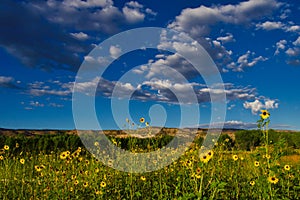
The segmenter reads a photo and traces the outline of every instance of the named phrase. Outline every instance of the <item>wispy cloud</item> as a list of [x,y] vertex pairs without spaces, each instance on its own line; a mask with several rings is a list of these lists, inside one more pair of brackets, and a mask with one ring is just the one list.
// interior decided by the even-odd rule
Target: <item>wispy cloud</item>
[[0,77],[0,89],[1,87],[4,88],[19,89],[20,89],[22,88],[18,86],[15,81],[13,77],[1,76]]
[[226,66],[234,71],[238,71],[240,72],[244,70],[244,69],[248,67],[252,67],[256,65],[258,62],[262,62],[267,60],[269,59],[262,56],[259,56],[255,57],[255,53],[250,51],[247,51],[246,53],[238,57],[237,61],[236,62],[232,62]]
[[[244,122],[236,120],[232,120],[228,121],[223,122],[225,123],[218,122],[220,123],[214,123],[210,125],[220,127],[218,126],[223,125],[223,128],[226,129],[253,129],[257,128],[257,124],[256,123],[252,123]],[[204,128],[209,128],[210,124],[202,124],[197,127]]]

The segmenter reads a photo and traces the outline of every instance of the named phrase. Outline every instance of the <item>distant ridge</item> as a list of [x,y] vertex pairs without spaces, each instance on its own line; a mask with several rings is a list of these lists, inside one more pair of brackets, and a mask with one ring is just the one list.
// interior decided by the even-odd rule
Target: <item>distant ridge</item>
[[[48,129],[14,129],[0,128],[0,135],[7,136],[25,136],[30,137],[46,135],[58,135],[63,134],[74,135],[78,135],[77,130],[70,130]],[[174,136],[177,134],[178,128],[164,127],[151,127],[152,134],[153,133]],[[103,130],[104,134],[108,135],[109,136],[122,137],[126,137],[128,136],[125,131],[121,130]],[[207,133],[208,129],[206,128],[184,128],[179,130],[184,130],[184,132],[188,132],[197,131],[197,134],[204,135]],[[243,130],[245,129],[225,128],[223,130],[222,128],[222,133],[227,134],[231,136],[237,131]],[[136,129],[134,133],[138,136],[140,132],[141,133],[145,133],[146,129],[145,128]],[[282,132],[291,133],[297,131],[289,130],[277,130],[275,131]],[[86,130],[85,129],[86,133],[91,133],[99,131],[100,130]],[[211,129],[213,131],[218,129]]]

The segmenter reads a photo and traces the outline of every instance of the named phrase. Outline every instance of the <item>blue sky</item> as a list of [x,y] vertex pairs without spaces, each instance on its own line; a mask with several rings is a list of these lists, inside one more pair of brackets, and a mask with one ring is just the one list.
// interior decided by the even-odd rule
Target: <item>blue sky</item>
[[[72,92],[77,73],[82,63],[95,62],[100,65],[105,63],[105,59],[96,59],[88,55],[96,46],[110,37],[123,31],[144,27],[154,27],[169,28],[186,34],[203,46],[215,63],[223,79],[227,101],[225,128],[254,128],[261,109],[268,109],[271,114],[271,123],[273,128],[299,130],[300,108],[299,78],[300,72],[300,3],[295,1],[259,0],[237,1],[204,1],[200,0],[186,1],[179,0],[149,1],[77,0],[49,0],[41,1],[33,0],[25,1],[1,0],[0,7],[0,92],[1,97],[0,112],[0,128],[36,128],[75,129],[72,111]],[[122,49],[116,44],[110,47],[110,58],[118,58],[107,69],[103,76],[81,82],[79,91],[84,98],[95,97],[95,111],[102,129],[118,129],[127,116],[137,123],[139,118],[143,117],[153,125],[162,125],[170,127],[178,127],[180,120],[180,107],[184,106],[188,109],[192,109],[189,101],[189,95],[183,88],[192,86],[197,97],[201,116],[198,123],[189,125],[204,127],[210,123],[211,108],[208,90],[201,77],[192,70],[190,64],[176,54],[154,50],[142,50],[122,55]],[[114,119],[111,109],[111,96],[116,85],[121,90],[118,97],[123,100],[125,91],[135,92],[128,106],[130,117],[122,110]],[[170,69],[161,68],[161,64],[176,70],[186,78],[188,82],[183,82],[171,75]],[[87,115],[82,122],[86,129],[94,129]],[[130,78],[122,78],[128,71],[140,84],[134,85]],[[96,85],[98,90],[96,95],[87,94],[88,88]],[[176,95],[187,97],[179,103]],[[82,105],[83,112],[86,107]]]

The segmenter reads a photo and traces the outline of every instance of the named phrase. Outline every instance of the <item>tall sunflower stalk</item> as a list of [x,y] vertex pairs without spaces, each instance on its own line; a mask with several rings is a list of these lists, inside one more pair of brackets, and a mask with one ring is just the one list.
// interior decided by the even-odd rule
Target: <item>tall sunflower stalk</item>
[[[266,110],[261,110],[260,118],[257,122],[258,124],[258,128],[262,131],[264,138],[265,152],[266,152],[265,156],[267,159],[267,172],[268,180],[271,176],[270,162],[269,145],[269,138],[268,134],[270,119],[270,113]],[[271,200],[273,196],[272,193],[272,188],[270,183],[273,181],[269,181],[269,197]]]

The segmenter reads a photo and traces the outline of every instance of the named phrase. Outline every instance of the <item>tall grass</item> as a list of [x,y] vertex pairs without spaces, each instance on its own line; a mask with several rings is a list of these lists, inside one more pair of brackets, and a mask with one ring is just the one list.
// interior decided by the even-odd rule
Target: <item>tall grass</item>
[[[170,165],[158,171],[144,174],[133,174],[117,171],[109,167],[105,166],[82,148],[72,151],[46,153],[42,152],[38,154],[29,152],[11,153],[16,147],[11,145],[9,150],[2,150],[0,164],[0,199],[81,199],[85,198],[94,199],[207,199],[298,199],[300,192],[300,177],[299,173],[300,167],[280,160],[279,154],[284,150],[281,144],[269,145],[270,157],[266,158],[264,147],[253,152],[237,151],[224,151],[227,140],[215,146],[212,157],[207,162],[201,161],[198,154],[199,145],[194,145],[179,159]],[[270,182],[269,176],[276,177],[279,182]],[[24,159],[24,164],[20,163],[21,159]]]
[[[214,149],[199,155],[202,138],[198,138],[182,156],[171,164],[157,171],[141,174],[121,172],[104,165],[90,154],[76,139],[68,140],[72,147],[68,149],[68,145],[62,144],[63,148],[50,150],[46,149],[30,150],[24,141],[9,139],[7,143],[2,146],[0,152],[0,199],[179,199],[285,199],[300,199],[300,166],[295,157],[300,157],[297,153],[291,154],[291,150],[283,138],[271,143],[269,139],[270,133],[264,120],[260,120],[259,124],[261,128],[261,145],[251,151],[239,150],[230,137],[223,135],[215,145]],[[136,152],[152,151],[161,148],[173,138],[169,136],[158,136],[160,137],[149,139],[126,138],[126,139],[110,138],[115,145]]]

